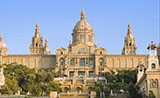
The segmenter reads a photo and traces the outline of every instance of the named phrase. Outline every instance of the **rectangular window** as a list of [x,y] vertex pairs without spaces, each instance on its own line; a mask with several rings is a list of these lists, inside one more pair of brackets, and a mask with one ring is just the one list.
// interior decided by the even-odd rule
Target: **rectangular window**
[[89,59],[89,67],[92,67],[93,69],[94,65],[94,59]]
[[89,41],[92,42],[92,36],[91,35],[87,36],[89,37]]
[[94,72],[93,71],[89,71],[89,77],[94,77]]
[[74,76],[74,71],[70,71],[69,76],[72,77]]
[[78,71],[78,76],[83,76],[81,77],[85,76],[85,71]]
[[100,72],[104,71],[104,68],[99,68],[99,71],[102,71]]
[[77,41],[77,36],[75,34],[73,37],[73,42]]
[[75,66],[75,61],[76,60],[72,59],[70,61],[70,66],[73,67]]
[[85,60],[86,59],[82,58],[80,60],[80,65],[78,66],[82,67],[85,66]]
[[85,40],[85,35],[80,35],[80,40],[83,41]]

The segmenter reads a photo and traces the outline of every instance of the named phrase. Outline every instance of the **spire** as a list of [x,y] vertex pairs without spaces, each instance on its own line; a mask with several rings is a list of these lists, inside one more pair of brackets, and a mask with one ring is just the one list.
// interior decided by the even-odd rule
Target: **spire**
[[46,39],[45,42],[45,48],[48,48],[48,39]]
[[128,29],[127,36],[132,37],[132,33],[131,24],[128,24]]
[[40,37],[40,33],[39,24],[36,24],[35,35],[35,37]]
[[0,42],[3,42],[3,35],[1,35],[0,40]]
[[122,51],[122,55],[136,55],[136,48],[135,39],[133,35],[132,36],[131,24],[128,24],[128,29],[127,36],[125,37],[123,50]]
[[81,14],[81,20],[84,19],[85,19],[85,14],[84,9],[82,9]]
[[48,46],[48,39],[45,40],[45,41],[44,54],[46,55],[50,55],[51,53]]

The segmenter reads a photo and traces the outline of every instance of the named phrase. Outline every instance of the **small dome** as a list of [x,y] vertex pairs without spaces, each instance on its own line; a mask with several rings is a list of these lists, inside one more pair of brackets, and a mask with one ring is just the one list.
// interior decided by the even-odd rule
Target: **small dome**
[[0,40],[0,48],[7,48],[7,47],[3,40],[3,37],[1,35]]
[[0,42],[0,49],[1,47],[5,48],[6,47],[7,48],[6,44],[4,42]]
[[85,18],[85,14],[84,10],[82,10],[81,15],[81,17],[80,21],[78,21],[73,30],[73,32],[93,32],[93,30],[90,24],[89,25],[89,21],[88,23]]

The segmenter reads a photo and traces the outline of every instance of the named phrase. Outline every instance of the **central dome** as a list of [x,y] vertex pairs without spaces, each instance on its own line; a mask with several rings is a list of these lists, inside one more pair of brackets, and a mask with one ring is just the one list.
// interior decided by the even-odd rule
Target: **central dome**
[[93,30],[90,24],[89,25],[89,21],[88,23],[85,18],[85,14],[84,10],[83,9],[81,13],[81,17],[80,21],[78,21],[73,30],[73,33],[80,32],[93,32]]

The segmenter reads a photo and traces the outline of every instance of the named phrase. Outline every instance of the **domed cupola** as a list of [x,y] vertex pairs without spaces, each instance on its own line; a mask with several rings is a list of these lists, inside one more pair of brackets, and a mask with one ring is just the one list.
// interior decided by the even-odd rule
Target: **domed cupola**
[[80,43],[84,43],[90,46],[93,46],[94,44],[94,37],[93,39],[94,35],[93,30],[90,24],[88,24],[90,23],[86,21],[84,9],[83,11],[82,9],[80,21],[78,21],[73,30],[72,37],[72,44],[75,45]]
[[80,21],[78,21],[73,30],[73,33],[80,32],[93,32],[93,30],[91,26],[88,21],[86,21],[84,9],[83,11],[82,9]]
[[5,56],[9,55],[8,54],[8,49],[6,45],[3,40],[3,36],[1,36],[0,39],[0,55]]

